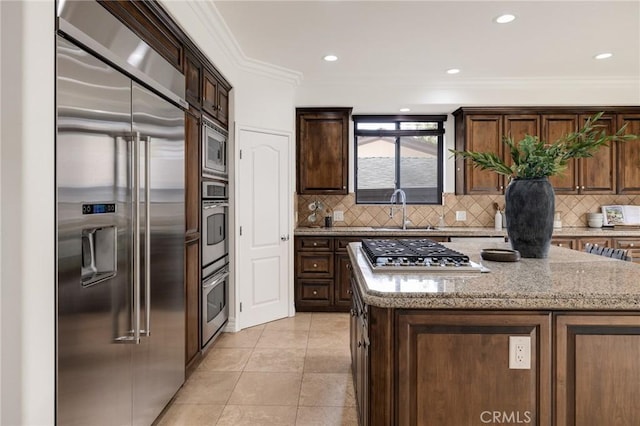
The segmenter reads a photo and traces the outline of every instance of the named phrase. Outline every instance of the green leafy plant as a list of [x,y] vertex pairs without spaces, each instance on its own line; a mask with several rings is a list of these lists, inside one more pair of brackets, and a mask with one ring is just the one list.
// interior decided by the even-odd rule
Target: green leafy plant
[[527,135],[517,143],[509,136],[504,137],[503,142],[510,150],[511,165],[493,152],[464,151],[450,150],[453,154],[472,161],[474,167],[484,170],[490,170],[514,179],[529,179],[547,177],[562,173],[566,168],[568,161],[573,158],[580,158],[591,157],[602,146],[614,141],[624,141],[638,139],[639,135],[625,134],[626,124],[614,134],[608,135],[604,125],[597,123],[604,113],[600,112],[587,119],[583,127],[576,132],[572,132],[551,143],[543,142],[536,136]]

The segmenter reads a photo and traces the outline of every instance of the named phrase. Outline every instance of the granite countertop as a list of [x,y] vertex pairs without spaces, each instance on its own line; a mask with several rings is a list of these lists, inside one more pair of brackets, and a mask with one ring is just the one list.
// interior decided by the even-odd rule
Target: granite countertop
[[640,265],[564,248],[552,246],[547,259],[522,259],[517,262],[498,262],[481,260],[480,251],[485,248],[510,248],[509,243],[495,242],[442,243],[448,247],[468,255],[470,259],[490,269],[489,273],[469,272],[438,273],[408,272],[373,272],[360,249],[360,243],[350,243],[348,249],[357,283],[365,303],[384,308],[432,309],[501,309],[564,310],[640,310]]
[[[429,235],[440,236],[475,237],[494,237],[507,236],[506,229],[496,230],[492,227],[446,227],[433,229],[417,228],[411,228],[406,230],[389,228],[365,227],[341,227],[337,226],[328,228],[320,227],[299,227],[294,230],[294,235],[299,236],[353,236],[364,235],[387,236],[400,236],[407,235],[428,237]],[[576,227],[567,227],[563,228],[554,229],[553,237],[640,237],[640,229],[600,228]]]

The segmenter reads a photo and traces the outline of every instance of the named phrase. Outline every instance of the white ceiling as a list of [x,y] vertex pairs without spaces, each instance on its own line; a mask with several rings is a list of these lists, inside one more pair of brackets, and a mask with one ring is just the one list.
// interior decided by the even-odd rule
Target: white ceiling
[[[214,3],[245,55],[250,58],[303,73],[302,86],[365,84],[369,86],[396,84],[463,85],[479,81],[524,80],[555,80],[640,81],[640,1],[436,1],[215,1]],[[499,15],[508,12],[518,17],[513,23],[499,25],[492,21]],[[594,60],[593,55],[609,51],[615,55],[607,60]],[[331,52],[339,57],[338,62],[328,63],[321,59]],[[458,75],[448,75],[445,71],[450,68],[462,69]]]

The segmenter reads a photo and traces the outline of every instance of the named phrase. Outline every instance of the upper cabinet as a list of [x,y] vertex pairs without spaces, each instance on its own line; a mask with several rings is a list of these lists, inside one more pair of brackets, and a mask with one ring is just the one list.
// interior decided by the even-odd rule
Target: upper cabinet
[[[618,181],[618,193],[625,194],[636,194],[640,193],[640,139],[639,139],[618,144],[618,169],[617,173]],[[617,115],[617,128],[621,127],[627,123],[626,134],[640,134],[640,109],[634,113],[623,113]]]
[[229,88],[222,78],[209,69],[205,68],[204,70],[202,82],[202,92],[203,96],[202,101],[202,109],[219,122],[224,128],[228,128],[228,98]]
[[[509,164],[511,163],[510,154],[501,140],[506,136],[511,136],[516,143],[527,134],[540,137],[543,141],[552,142],[563,136],[580,128],[588,118],[600,111],[607,111],[598,122],[609,135],[628,122],[627,133],[640,133],[640,110],[627,107],[591,107],[579,108],[551,107],[521,108],[515,107],[503,108],[497,107],[473,108],[460,108],[453,113],[455,120],[456,150],[469,150],[495,152]],[[640,140],[623,143],[615,143],[602,146],[592,157],[570,160],[564,173],[549,178],[557,194],[595,194],[640,193],[640,163],[636,160],[640,154]],[[473,168],[470,162],[456,158],[456,194],[503,194],[508,182],[507,178],[494,173]]]
[[226,81],[207,60],[188,50],[185,52],[185,64],[186,96],[187,100],[191,106],[202,111],[224,128],[228,128],[228,124],[229,92],[231,87]]
[[352,108],[296,108],[297,180],[297,193],[302,194],[348,194],[349,139],[349,124]]

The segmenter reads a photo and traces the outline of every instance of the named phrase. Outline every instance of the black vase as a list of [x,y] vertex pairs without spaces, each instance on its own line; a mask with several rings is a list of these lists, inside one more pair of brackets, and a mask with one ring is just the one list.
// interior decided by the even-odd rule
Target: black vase
[[512,248],[519,251],[523,258],[547,258],[552,236],[555,205],[555,195],[552,187],[547,177],[534,179],[513,179],[507,187],[505,194],[505,213],[507,228],[507,232]]

